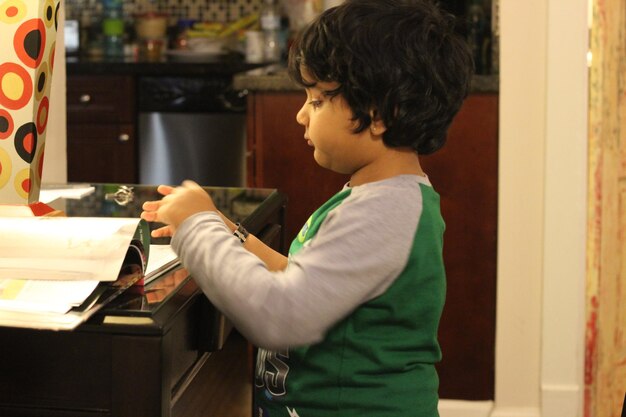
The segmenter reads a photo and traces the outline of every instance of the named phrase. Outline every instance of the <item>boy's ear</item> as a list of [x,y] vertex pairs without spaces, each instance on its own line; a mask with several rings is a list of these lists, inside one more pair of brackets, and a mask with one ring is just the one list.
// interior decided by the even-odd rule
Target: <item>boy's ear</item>
[[379,116],[376,110],[372,110],[371,109],[370,114],[371,119],[370,130],[374,136],[382,136],[382,134],[386,131],[386,127],[384,123],[380,117]]

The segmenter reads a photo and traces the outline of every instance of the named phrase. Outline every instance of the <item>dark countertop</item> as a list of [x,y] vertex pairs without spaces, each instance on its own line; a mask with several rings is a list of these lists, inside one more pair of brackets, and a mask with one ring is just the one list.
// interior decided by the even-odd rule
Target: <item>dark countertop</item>
[[[262,67],[235,74],[233,81],[233,87],[237,90],[241,90],[246,89],[252,91],[302,91],[301,87],[290,80],[284,67],[280,65],[271,65]],[[499,79],[498,75],[475,75],[472,81],[471,93],[497,93],[499,89]]]
[[[188,76],[233,75],[233,87],[237,90],[286,92],[293,91],[302,91],[301,87],[291,81],[287,75],[284,65],[278,64],[271,65],[246,63],[240,54],[229,54],[214,59],[197,62],[169,59],[165,57],[158,61],[148,61],[130,57],[115,59],[67,56],[66,61],[67,75],[130,75],[153,76]],[[475,75],[472,84],[472,93],[497,93],[499,89],[499,75]]]
[[117,58],[118,59],[70,56],[66,57],[66,69],[68,75],[133,75],[156,76],[194,76],[217,75],[230,75],[250,70],[261,66],[264,64],[250,64],[245,62],[240,54],[231,54],[201,61],[188,61],[164,58],[157,61],[149,61],[131,57]]

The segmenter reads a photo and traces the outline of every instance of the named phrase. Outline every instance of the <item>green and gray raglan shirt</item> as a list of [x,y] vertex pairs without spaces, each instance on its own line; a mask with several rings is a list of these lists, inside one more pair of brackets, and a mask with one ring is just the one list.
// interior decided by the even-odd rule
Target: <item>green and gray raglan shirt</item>
[[438,379],[434,365],[441,358],[437,330],[445,296],[445,276],[442,254],[444,224],[440,214],[439,197],[425,177],[403,175],[355,187],[346,187],[314,212],[290,247],[289,266],[283,271],[270,273],[258,258],[244,249],[215,212],[198,213],[183,223],[172,240],[172,245],[191,274],[208,297],[259,350],[255,382],[255,417],[437,417]]

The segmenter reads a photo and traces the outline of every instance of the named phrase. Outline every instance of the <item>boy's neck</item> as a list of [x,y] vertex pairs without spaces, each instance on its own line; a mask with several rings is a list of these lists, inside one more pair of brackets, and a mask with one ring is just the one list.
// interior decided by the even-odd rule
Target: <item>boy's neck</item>
[[350,180],[350,186],[355,186],[362,185],[367,183],[379,181],[400,175],[414,175],[423,176],[427,175],[422,170],[418,155],[412,149],[398,148],[387,148],[377,158],[370,163],[362,167],[351,175]]

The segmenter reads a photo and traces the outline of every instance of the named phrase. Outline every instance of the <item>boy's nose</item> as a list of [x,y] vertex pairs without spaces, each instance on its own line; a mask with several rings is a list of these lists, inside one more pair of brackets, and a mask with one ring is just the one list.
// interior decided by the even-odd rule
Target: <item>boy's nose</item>
[[306,103],[305,103],[298,112],[296,116],[296,120],[300,125],[305,126],[307,125],[308,117],[306,113]]

